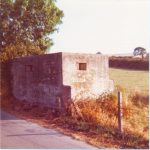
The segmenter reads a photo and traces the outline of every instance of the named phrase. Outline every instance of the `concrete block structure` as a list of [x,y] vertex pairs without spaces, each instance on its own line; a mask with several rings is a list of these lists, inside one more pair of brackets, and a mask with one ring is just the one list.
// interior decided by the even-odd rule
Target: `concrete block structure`
[[108,57],[103,55],[97,54],[91,54],[69,53],[65,53],[59,52],[61,53],[54,53],[37,56],[32,56],[21,58],[15,59],[12,63],[11,71],[12,77],[12,89],[13,94],[16,98],[20,100],[24,100],[37,103],[41,103],[43,105],[54,108],[58,108],[59,106],[63,107],[68,100],[83,99],[95,97],[106,91],[112,91],[114,87],[113,81],[109,79],[109,75],[108,70],[109,69],[108,62]]

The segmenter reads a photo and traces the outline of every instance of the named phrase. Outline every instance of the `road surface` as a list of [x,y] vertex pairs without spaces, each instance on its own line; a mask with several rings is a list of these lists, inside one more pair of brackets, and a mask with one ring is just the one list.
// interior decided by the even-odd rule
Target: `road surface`
[[98,149],[94,147],[90,145],[89,145],[84,142],[76,140],[68,136],[62,134],[58,132],[53,129],[48,129],[40,126],[34,123],[29,122],[15,117],[13,115],[6,113],[8,112],[1,111],[0,125],[1,129],[0,136],[0,148],[26,148],[24,149],[31,148],[41,148],[60,149],[78,149],[76,148],[83,149]]

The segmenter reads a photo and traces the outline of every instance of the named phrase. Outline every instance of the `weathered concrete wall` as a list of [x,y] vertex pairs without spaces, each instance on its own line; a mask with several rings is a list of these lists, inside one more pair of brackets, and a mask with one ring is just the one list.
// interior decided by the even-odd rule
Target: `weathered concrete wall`
[[37,103],[41,103],[43,105],[54,108],[59,107],[64,107],[66,101],[71,99],[75,99],[91,97],[100,95],[103,91],[113,90],[113,84],[111,80],[109,80],[108,67],[108,57],[106,56],[96,54],[90,55],[92,54],[84,54],[62,53],[55,53],[51,54],[44,55],[27,57],[16,59],[12,62],[11,72],[12,76],[12,84],[13,94],[16,98],[20,100],[24,100]]
[[54,54],[37,56],[28,57],[17,59],[13,62],[12,68],[12,72],[13,80],[12,79],[13,91],[14,95],[17,99],[30,101],[31,102],[36,102],[41,103],[47,106],[57,107],[57,99],[63,95],[63,92],[65,88],[67,88],[62,85],[62,66],[61,68],[62,60],[61,53],[56,53],[58,54]]
[[[113,90],[113,80],[112,82],[109,78],[108,67],[108,57],[103,55],[93,54],[76,54],[68,53],[64,53],[62,54],[63,66],[63,84],[66,85],[70,85],[71,87],[71,96],[73,99],[77,99],[91,97],[95,97],[99,95],[105,91],[109,91]],[[84,64],[86,68],[79,68],[80,66],[80,64]]]

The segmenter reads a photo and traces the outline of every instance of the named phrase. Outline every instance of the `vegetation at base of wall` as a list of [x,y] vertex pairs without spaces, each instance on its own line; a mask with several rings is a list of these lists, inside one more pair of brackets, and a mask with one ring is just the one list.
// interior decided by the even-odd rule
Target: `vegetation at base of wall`
[[99,147],[120,148],[148,148],[149,139],[148,138],[148,106],[144,104],[141,96],[140,98],[140,93],[136,94],[139,100],[136,104],[135,97],[134,93],[127,95],[125,91],[121,91],[123,92],[123,125],[124,132],[122,133],[118,132],[117,117],[117,98],[116,93],[111,93],[109,94],[105,93],[97,99],[89,99],[76,101],[73,103],[69,103],[67,111],[65,114],[60,113],[54,115],[52,110],[46,107],[43,107],[36,104],[32,105],[25,101],[19,101],[12,98],[2,101],[2,108],[15,114],[30,120],[38,123],[46,127],[53,127],[52,126],[57,128],[61,131],[65,133],[86,141],[94,145]]
[[120,68],[124,69],[139,70],[149,70],[149,58],[141,59],[141,58],[125,57],[110,57],[109,60],[109,66],[112,68]]
[[1,0],[0,5],[0,16],[1,20],[0,27],[1,34],[0,39],[0,61],[4,61],[18,57],[29,55],[39,54],[44,53],[53,45],[52,39],[50,38],[50,34],[54,33],[54,31],[57,31],[58,24],[62,23],[63,12],[55,5],[55,0],[40,0],[36,1],[32,0]]
[[[76,104],[79,109],[80,109],[82,116],[82,120],[86,122],[91,123],[91,122],[96,125],[99,125],[104,126],[110,128],[117,128],[118,124],[117,117],[118,119],[118,110],[117,108],[118,104],[117,97],[117,93],[110,94],[104,93],[97,99],[92,99],[77,101]],[[123,105],[122,109],[123,113],[123,125],[124,131],[128,133],[128,132],[146,137],[149,138],[147,137],[149,136],[144,133],[143,132],[144,129],[148,127],[148,105],[143,102],[143,97],[144,96],[139,93],[131,93],[128,95],[124,90],[123,93]],[[136,100],[137,96],[138,98],[136,102]],[[147,96],[147,100],[148,102],[148,98]]]

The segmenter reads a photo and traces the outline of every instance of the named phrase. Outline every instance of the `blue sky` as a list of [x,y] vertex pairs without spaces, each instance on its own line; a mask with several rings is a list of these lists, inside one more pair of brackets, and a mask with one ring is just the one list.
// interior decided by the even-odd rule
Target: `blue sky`
[[56,4],[64,13],[63,24],[59,25],[59,31],[50,36],[52,36],[55,45],[51,48],[50,52],[76,52],[91,53],[95,53],[99,51],[105,54],[124,53],[132,53],[134,48],[138,46],[142,46],[148,50],[149,44],[149,40],[148,28],[149,22],[148,18],[149,0],[57,0]]

